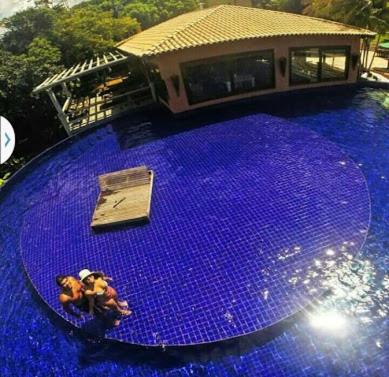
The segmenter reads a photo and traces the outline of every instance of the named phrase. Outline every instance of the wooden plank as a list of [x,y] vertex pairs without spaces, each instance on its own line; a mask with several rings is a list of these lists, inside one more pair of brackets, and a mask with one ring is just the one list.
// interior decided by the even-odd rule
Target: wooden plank
[[55,81],[57,77],[59,77],[60,74],[57,74],[53,76],[49,78],[49,79],[46,83],[45,85],[41,85],[41,87],[45,87],[49,85],[54,81]]
[[67,70],[63,75],[63,76],[56,78],[55,82],[57,83],[58,81],[58,83],[62,82],[62,80],[67,78],[72,70],[74,69],[74,66],[73,66]]
[[84,71],[86,66],[88,63],[88,62],[86,59],[80,70],[80,72],[83,72]]
[[52,78],[59,75],[60,73],[53,76],[49,76],[51,77],[46,78],[46,80],[39,85],[38,88],[43,86],[51,80],[52,80]]
[[74,75],[77,71],[78,69],[81,65],[81,63],[78,63],[74,68],[71,73],[70,75]]
[[154,176],[153,171],[147,169],[145,166],[140,167],[104,175],[99,177],[99,180],[106,179],[110,176],[115,177],[119,177],[127,174],[138,174],[146,169],[147,177],[147,183],[143,181],[135,185],[127,185],[120,189],[102,191],[99,196],[97,204],[94,213],[91,225],[93,228],[142,221],[148,221],[151,207],[151,200]]
[[149,174],[148,170],[146,166],[143,165],[138,167],[124,170],[117,172],[110,173],[99,176],[99,182],[101,191],[109,190],[113,190],[120,189],[126,187],[130,187],[137,184],[143,184],[147,182],[149,178]]

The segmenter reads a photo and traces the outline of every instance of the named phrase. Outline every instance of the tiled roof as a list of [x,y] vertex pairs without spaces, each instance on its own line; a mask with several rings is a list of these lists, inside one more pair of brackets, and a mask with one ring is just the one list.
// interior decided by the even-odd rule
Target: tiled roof
[[192,47],[207,45],[229,41],[280,36],[303,35],[341,35],[372,36],[376,35],[371,31],[327,20],[289,13],[246,7],[227,5],[223,5],[215,7],[192,12],[181,15],[139,33],[121,42],[117,46],[121,51],[138,56],[150,56]]

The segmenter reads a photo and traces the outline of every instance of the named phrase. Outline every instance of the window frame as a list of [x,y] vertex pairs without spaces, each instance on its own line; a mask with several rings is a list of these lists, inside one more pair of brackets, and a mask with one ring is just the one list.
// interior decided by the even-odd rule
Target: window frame
[[[183,81],[186,94],[189,105],[193,105],[210,101],[254,92],[258,92],[263,90],[274,89],[276,84],[275,71],[275,54],[274,49],[266,49],[264,50],[258,50],[233,54],[220,55],[208,58],[194,60],[180,63],[180,70]],[[200,100],[194,100],[192,96],[186,74],[187,67],[190,67],[215,63],[227,62],[228,66],[228,73],[232,83],[233,81],[231,68],[233,61],[242,58],[255,57],[262,53],[270,53],[271,63],[270,61],[271,79],[271,84],[267,87],[260,89],[256,87],[246,90],[237,90],[233,87],[230,93],[220,97],[206,97]]]
[[[313,46],[295,47],[289,48],[289,86],[316,85],[321,83],[347,81],[349,77],[350,64],[351,46],[349,45],[341,45],[337,46],[329,45],[324,46]],[[317,81],[312,83],[297,83],[292,81],[292,53],[295,51],[302,51],[310,49],[318,49],[319,53],[318,74]],[[323,79],[322,76],[323,54],[323,51],[328,50],[346,50],[346,59],[345,66],[344,77],[338,78],[331,78]]]

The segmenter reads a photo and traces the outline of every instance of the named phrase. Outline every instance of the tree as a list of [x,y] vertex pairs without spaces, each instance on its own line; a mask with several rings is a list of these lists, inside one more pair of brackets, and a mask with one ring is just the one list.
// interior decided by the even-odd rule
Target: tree
[[158,23],[160,19],[160,14],[159,10],[157,6],[153,4],[146,4],[140,1],[136,1],[125,5],[122,11],[124,15],[127,15],[137,20],[141,25],[143,30],[144,29],[148,28]]
[[59,128],[53,126],[57,123],[55,119],[55,111],[46,97],[36,100],[31,93],[33,89],[47,77],[64,68],[60,65],[61,57],[60,51],[47,40],[38,36],[30,43],[25,54],[16,55],[4,50],[0,49],[0,89],[0,113],[10,120],[15,129],[17,140],[29,140],[23,145],[17,144],[15,156],[30,156],[59,140],[63,135]]
[[304,12],[305,14],[317,17],[325,18],[344,23],[372,30],[378,33],[378,37],[375,49],[368,70],[370,71],[382,35],[386,33],[389,29],[389,11],[387,3],[387,0],[308,0]]
[[302,12],[304,7],[302,2],[304,1],[302,0],[254,0],[253,2],[254,6],[265,9],[268,9],[282,11],[298,13]]
[[[96,0],[86,1],[70,9],[63,7],[47,7],[50,1],[40,0],[40,5],[17,13],[3,22],[7,30],[0,42],[0,113],[8,118],[14,126],[19,141],[24,140],[22,144],[18,143],[15,155],[30,158],[66,135],[59,125],[55,110],[46,95],[42,95],[38,98],[32,95],[32,90],[48,77],[74,64],[98,54],[107,52],[119,41],[139,31],[141,22],[145,28],[182,13],[198,8],[197,0]],[[4,170],[8,165],[0,165],[0,179]],[[122,11],[127,5],[126,14]],[[132,17],[137,17],[138,22]],[[15,170],[14,165],[11,170]]]
[[97,11],[89,7],[85,7],[71,11],[62,10],[62,17],[58,17],[55,21],[53,29],[53,40],[60,49],[62,53],[65,65],[70,65],[98,54],[102,54],[112,48],[116,42],[122,40],[139,31],[140,27],[138,22],[132,18],[127,16],[114,18],[110,12],[105,12]]
[[386,4],[388,0],[308,0],[304,10],[304,14],[316,17],[328,19],[373,30],[381,34],[388,30],[389,30],[389,10]]
[[55,18],[55,10],[44,8],[28,8],[28,9],[17,13],[4,21],[4,25],[7,30],[1,42],[4,49],[13,53],[18,54],[25,53],[27,48],[34,38],[42,36],[43,37],[47,37],[47,35],[51,33]]
[[[144,29],[176,16],[199,8],[198,0],[116,0],[90,0],[92,1],[81,3],[74,8],[84,8],[89,7],[93,9],[98,9],[104,11],[116,12],[122,16],[129,16],[136,19],[140,22],[142,29]],[[112,2],[112,1],[114,1],[114,7]]]
[[30,72],[29,77],[33,86],[37,85],[50,75],[51,75],[58,71],[58,67],[62,67],[61,63],[62,57],[60,50],[49,41],[47,39],[40,37],[36,37],[28,47],[26,57],[27,67]]

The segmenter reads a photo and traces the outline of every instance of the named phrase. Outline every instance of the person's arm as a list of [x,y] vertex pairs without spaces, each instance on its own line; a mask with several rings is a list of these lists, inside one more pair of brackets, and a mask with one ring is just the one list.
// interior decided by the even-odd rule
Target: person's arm
[[103,272],[101,278],[105,281],[113,281],[112,277],[106,276]]
[[70,302],[62,297],[60,297],[60,301],[63,308],[67,313],[78,318],[81,318],[81,313],[79,313],[73,310],[73,309]]
[[93,290],[91,290],[89,289],[85,291],[85,296],[87,297],[89,306],[89,314],[92,315],[94,314],[94,298],[96,294],[97,293]]
[[98,292],[97,289],[89,289],[85,291],[85,295],[89,298],[89,296],[94,297],[97,293]]
[[90,315],[94,315],[94,298],[91,294],[91,296],[88,296],[89,309],[89,313]]

